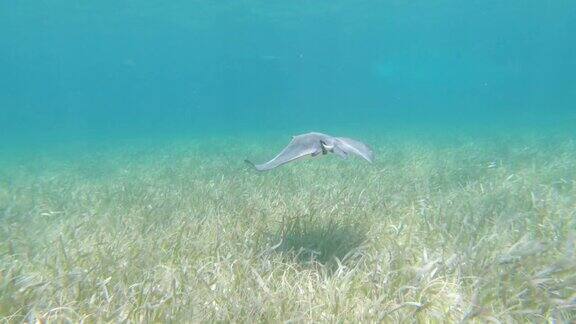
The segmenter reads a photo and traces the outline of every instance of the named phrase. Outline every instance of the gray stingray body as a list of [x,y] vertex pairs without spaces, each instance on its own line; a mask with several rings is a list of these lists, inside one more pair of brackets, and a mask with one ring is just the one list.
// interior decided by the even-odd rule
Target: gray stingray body
[[259,171],[265,171],[270,170],[287,163],[308,156],[314,157],[321,154],[325,155],[329,153],[333,153],[340,157],[345,159],[351,154],[356,155],[372,163],[374,155],[371,149],[365,144],[359,141],[347,138],[337,137],[315,132],[293,136],[292,141],[278,155],[268,162],[261,164],[255,164],[246,159],[246,161],[255,167]]

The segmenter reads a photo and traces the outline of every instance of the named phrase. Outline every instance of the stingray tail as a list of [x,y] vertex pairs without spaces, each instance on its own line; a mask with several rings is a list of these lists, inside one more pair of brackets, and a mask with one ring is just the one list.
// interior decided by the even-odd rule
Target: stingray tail
[[243,161],[256,169],[258,169],[255,164],[251,161],[247,159],[246,159]]
[[258,171],[264,171],[266,170],[262,168],[250,161],[251,160],[245,159],[244,161],[248,164],[250,165]]

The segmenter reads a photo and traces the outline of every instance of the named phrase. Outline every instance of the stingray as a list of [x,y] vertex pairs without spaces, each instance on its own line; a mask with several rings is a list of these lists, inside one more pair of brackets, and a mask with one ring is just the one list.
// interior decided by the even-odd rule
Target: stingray
[[292,140],[278,155],[268,162],[261,164],[255,164],[248,160],[244,160],[253,166],[257,171],[267,171],[304,157],[315,157],[319,155],[325,155],[329,153],[333,153],[343,159],[347,159],[349,155],[355,155],[360,157],[371,163],[374,157],[372,150],[365,144],[359,141],[348,138],[337,137],[315,132],[294,136]]

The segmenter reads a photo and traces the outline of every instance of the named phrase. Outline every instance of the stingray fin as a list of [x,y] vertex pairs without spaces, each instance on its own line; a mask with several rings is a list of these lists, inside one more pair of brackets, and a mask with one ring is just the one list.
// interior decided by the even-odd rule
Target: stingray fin
[[372,164],[374,157],[374,155],[371,149],[365,144],[359,141],[354,140],[349,138],[335,138],[338,140],[338,144],[336,146],[340,148],[340,149],[348,154],[352,153],[359,156],[363,158]]
[[306,156],[312,155],[317,155],[321,150],[321,146],[319,142],[315,142],[311,140],[307,137],[301,137],[297,136],[274,158],[266,163],[255,165],[253,164],[255,168],[259,171],[265,171],[273,169],[284,164],[288,163]]
[[335,154],[342,159],[347,159],[348,157],[348,153],[347,153],[338,146],[336,144],[332,150],[334,154]]

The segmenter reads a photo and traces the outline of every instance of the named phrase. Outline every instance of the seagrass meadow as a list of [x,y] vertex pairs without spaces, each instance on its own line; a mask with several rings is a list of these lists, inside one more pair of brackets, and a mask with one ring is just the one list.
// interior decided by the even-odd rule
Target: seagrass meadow
[[[97,0],[0,0],[0,323],[575,323],[576,315],[576,0],[467,1],[445,0]],[[245,159],[262,164],[277,155],[294,135],[315,132],[362,141],[374,149],[374,163],[357,158],[343,160],[332,154],[294,162],[260,174]]]
[[71,145],[13,151],[5,149],[0,170],[0,320],[4,322],[480,322],[568,322],[576,320],[576,140],[568,133],[506,132],[485,136],[466,134],[418,136],[410,132],[368,132],[359,136],[374,148],[377,160],[371,165],[360,160],[343,161],[333,156],[294,163],[266,173],[258,173],[242,162],[246,156],[264,160],[285,144],[286,136],[186,138],[163,140]]

